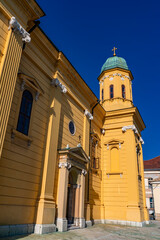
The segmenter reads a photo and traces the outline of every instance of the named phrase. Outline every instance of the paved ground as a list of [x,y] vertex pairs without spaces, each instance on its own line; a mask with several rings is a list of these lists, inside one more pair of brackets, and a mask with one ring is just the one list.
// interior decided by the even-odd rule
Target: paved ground
[[105,225],[101,224],[95,225],[94,226],[83,229],[70,230],[70,231],[63,233],[56,232],[56,233],[51,234],[37,235],[33,234],[25,236],[17,236],[13,237],[3,238],[5,240],[13,240],[17,239],[22,240],[71,240],[95,240],[93,239],[100,240],[151,240],[155,240],[159,239],[160,240],[160,221],[152,221],[151,224],[141,228],[135,227],[129,227],[117,225]]

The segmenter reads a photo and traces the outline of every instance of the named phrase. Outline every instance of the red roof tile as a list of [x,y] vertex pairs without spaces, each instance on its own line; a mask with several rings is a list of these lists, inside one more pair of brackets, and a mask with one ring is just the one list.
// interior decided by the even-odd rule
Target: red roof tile
[[144,162],[144,169],[160,169],[160,156],[156,157],[152,159],[145,161]]

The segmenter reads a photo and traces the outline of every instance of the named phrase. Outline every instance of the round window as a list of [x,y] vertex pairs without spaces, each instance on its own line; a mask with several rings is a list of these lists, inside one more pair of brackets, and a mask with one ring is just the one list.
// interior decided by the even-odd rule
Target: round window
[[75,126],[72,120],[71,122],[70,120],[69,125],[69,130],[72,135],[74,135],[76,130]]

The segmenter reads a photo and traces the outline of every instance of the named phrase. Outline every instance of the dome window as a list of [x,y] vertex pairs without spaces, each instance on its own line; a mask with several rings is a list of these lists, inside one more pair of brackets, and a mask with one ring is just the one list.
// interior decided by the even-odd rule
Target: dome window
[[114,86],[112,85],[110,85],[110,99],[114,98]]
[[122,85],[122,98],[124,98],[125,100],[126,96],[125,85]]
[[102,89],[102,93],[101,98],[103,102],[104,99],[104,89]]

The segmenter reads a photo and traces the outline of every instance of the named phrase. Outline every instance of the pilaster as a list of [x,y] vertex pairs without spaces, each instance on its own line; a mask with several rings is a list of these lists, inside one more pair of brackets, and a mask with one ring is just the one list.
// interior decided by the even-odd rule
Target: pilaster
[[[21,57],[22,51],[22,47],[23,43],[21,37],[20,37],[11,29],[9,30],[8,31],[8,36],[7,36],[5,48],[4,53],[1,64],[0,65],[0,93],[1,91],[0,100],[0,110],[1,114],[0,129],[0,157],[1,157],[4,140],[8,123],[9,116],[14,93],[17,76]],[[2,11],[2,15],[4,11],[9,21],[10,17],[8,11],[6,11],[3,7]],[[2,6],[0,4],[0,11]]]
[[[57,223],[58,231],[62,232],[67,231],[67,226],[68,222],[66,218],[67,199],[68,193],[68,183],[69,169],[71,168],[71,164],[70,164],[66,162],[60,162],[59,165],[59,183],[58,200],[58,214]],[[64,161],[65,160],[63,156],[62,155]],[[67,156],[66,157],[67,159]]]
[[136,146],[134,132],[132,129],[128,129],[125,134],[127,154],[127,168],[128,188],[128,202],[127,207],[126,220],[129,221],[134,221],[141,222],[141,215],[139,203],[139,198],[138,179],[137,161],[136,150]]
[[148,210],[146,204],[146,196],[145,187],[144,174],[144,170],[143,157],[143,153],[141,144],[140,143],[141,148],[140,163],[140,167],[141,171],[140,175],[141,173],[142,188],[143,201],[143,205],[144,219],[143,221],[149,221],[149,217]]
[[[37,217],[36,221],[36,225],[46,229],[46,231],[42,231],[43,233],[52,230],[50,229],[55,230],[55,225],[53,224],[55,220],[55,202],[53,198],[54,184],[55,176],[55,172],[57,156],[57,150],[59,131],[60,118],[61,110],[61,96],[62,94],[59,89],[52,87],[51,86],[50,95],[50,100],[49,117],[47,135],[46,142],[46,146],[44,160],[41,191],[40,198],[38,204]],[[50,225],[49,228],[45,228],[46,223],[47,224],[52,224],[52,229]]]
[[84,228],[85,226],[84,210],[84,205],[85,189],[85,176],[87,172],[87,171],[83,169],[81,175],[81,183],[80,194],[80,198],[79,213],[79,222],[80,228]]

